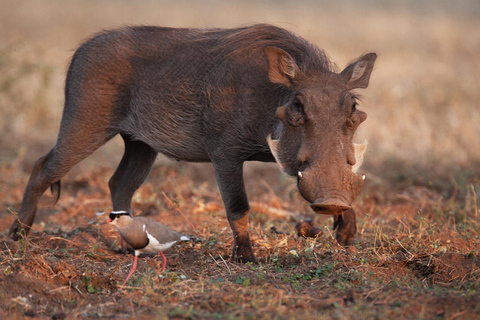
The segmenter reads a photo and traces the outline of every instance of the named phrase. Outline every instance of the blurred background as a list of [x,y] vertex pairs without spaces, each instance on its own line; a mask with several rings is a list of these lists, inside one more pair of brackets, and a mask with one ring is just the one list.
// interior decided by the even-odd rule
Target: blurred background
[[[391,185],[425,184],[433,187],[440,186],[451,192],[472,182],[477,185],[480,168],[480,2],[476,0],[452,1],[430,1],[422,0],[400,1],[181,1],[16,1],[0,0],[0,163],[14,163],[28,173],[34,161],[54,146],[62,112],[65,75],[70,58],[79,44],[96,32],[126,25],[151,25],[205,28],[217,27],[226,28],[261,23],[269,23],[289,29],[324,49],[340,70],[357,57],[368,52],[377,52],[378,58],[369,88],[358,92],[363,96],[360,108],[368,113],[368,119],[358,131],[356,141],[368,140],[369,144],[363,169],[371,179],[370,188],[376,184]],[[87,161],[115,166],[123,154],[121,139],[115,139]]]

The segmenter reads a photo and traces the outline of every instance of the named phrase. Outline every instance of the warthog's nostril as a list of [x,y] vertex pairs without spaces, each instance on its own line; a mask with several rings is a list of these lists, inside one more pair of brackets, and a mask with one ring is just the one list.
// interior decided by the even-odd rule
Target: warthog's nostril
[[318,213],[323,213],[328,214],[328,212],[327,212],[329,208],[322,206],[312,206],[312,209]]
[[315,201],[315,202],[311,204],[311,208],[316,212],[321,214],[338,215],[342,214],[345,211],[351,209],[351,206],[339,200],[328,200],[326,201]]

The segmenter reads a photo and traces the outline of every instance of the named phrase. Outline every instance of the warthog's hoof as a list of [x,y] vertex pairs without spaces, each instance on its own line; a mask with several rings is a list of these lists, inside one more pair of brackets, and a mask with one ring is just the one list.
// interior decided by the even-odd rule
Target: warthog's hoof
[[235,262],[244,263],[250,262],[255,263],[257,263],[252,247],[249,241],[248,243],[241,245],[236,245],[234,244],[232,256],[231,260]]

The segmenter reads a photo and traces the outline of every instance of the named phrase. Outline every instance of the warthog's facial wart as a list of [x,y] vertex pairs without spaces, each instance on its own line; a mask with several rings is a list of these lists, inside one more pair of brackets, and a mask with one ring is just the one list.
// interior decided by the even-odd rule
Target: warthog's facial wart
[[[359,144],[353,142],[354,150],[354,154],[356,163],[351,167],[352,173],[356,173],[363,163],[366,150],[368,145],[368,141],[364,139],[364,142]],[[271,152],[275,159],[277,164],[279,165],[283,171],[285,167],[280,161],[278,150],[278,140],[273,140],[270,135],[267,136],[267,142]],[[304,174],[300,171],[298,171],[298,178],[302,178]],[[363,175],[361,179],[365,180],[365,175]]]

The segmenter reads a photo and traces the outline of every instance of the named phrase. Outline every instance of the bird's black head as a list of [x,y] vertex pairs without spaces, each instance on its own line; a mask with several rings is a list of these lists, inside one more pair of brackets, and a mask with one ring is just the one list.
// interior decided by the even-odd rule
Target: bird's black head
[[126,211],[112,211],[109,215],[108,223],[109,222],[116,220],[114,219],[120,216],[127,215],[125,216],[130,216],[130,213]]

